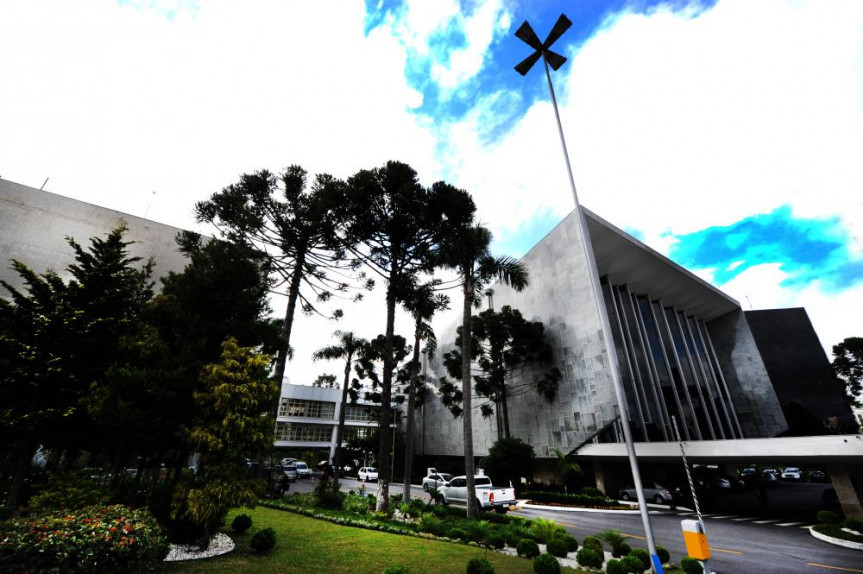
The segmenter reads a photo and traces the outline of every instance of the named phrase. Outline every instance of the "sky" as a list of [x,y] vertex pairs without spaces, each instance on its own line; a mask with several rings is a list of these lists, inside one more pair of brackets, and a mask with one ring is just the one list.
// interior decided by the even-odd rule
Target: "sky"
[[[347,0],[328,2],[193,0],[5,0],[0,3],[0,177],[156,221],[208,233],[214,231],[194,221],[193,204],[260,168],[278,171],[291,164],[343,178],[394,159],[412,164],[426,185],[442,179],[472,193],[480,220],[495,233],[494,253],[520,257],[567,215],[573,204],[547,85],[540,64],[523,77],[512,68],[532,51],[512,34],[527,19],[543,40],[562,12],[574,23],[553,48],[569,59],[552,77],[581,204],[736,298],[746,310],[805,306],[826,351],[846,337],[863,335],[863,2],[856,0],[577,1],[477,0]],[[287,370],[292,382],[307,384],[322,372],[340,373],[338,365],[313,363],[307,358],[340,328],[371,338],[385,329],[381,288],[362,303],[346,307],[342,322],[300,317],[295,328],[295,358]],[[283,315],[284,302],[275,298],[274,314]]]

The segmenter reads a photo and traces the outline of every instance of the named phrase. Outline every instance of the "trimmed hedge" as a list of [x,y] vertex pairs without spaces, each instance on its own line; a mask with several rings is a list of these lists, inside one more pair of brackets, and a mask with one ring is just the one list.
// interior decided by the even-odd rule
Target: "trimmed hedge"
[[233,520],[231,525],[231,529],[235,532],[240,533],[244,532],[250,528],[252,524],[252,520],[250,516],[244,513],[236,516]]
[[842,522],[842,518],[836,513],[831,511],[824,510],[817,512],[816,517],[819,523],[830,524],[838,524]]
[[547,552],[555,557],[564,558],[566,557],[569,551],[568,546],[566,541],[559,537],[554,537],[547,542]]
[[681,558],[680,565],[685,574],[704,574],[704,570],[703,566],[701,562],[691,557],[686,556]]
[[543,553],[535,558],[533,562],[533,569],[536,574],[561,574],[561,567],[557,559],[549,553]]
[[588,547],[584,547],[578,551],[576,555],[576,560],[578,564],[584,567],[597,568],[597,569],[601,568],[604,561],[604,556],[602,552],[598,552],[592,548]]
[[134,510],[121,505],[110,506],[93,506],[74,511],[53,511],[27,518],[13,519],[0,524],[0,571],[7,572],[143,572],[157,569],[170,549],[161,529],[147,510]]
[[496,574],[493,565],[486,558],[480,557],[473,558],[467,563],[466,574]]
[[517,544],[516,549],[518,556],[532,559],[540,555],[539,547],[535,541],[528,539],[522,539]]
[[573,506],[600,508],[619,508],[622,506],[616,501],[604,496],[595,496],[580,494],[566,494],[537,491],[527,491],[520,494],[519,498],[523,498],[537,503],[562,504]]
[[251,540],[250,544],[251,548],[260,553],[266,552],[270,550],[275,546],[276,540],[276,533],[274,529],[268,527],[255,533]]

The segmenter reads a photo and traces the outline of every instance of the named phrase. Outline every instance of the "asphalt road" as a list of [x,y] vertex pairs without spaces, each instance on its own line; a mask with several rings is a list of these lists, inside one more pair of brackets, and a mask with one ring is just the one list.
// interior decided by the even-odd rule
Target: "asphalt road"
[[[716,505],[729,512],[719,513],[720,508],[712,508],[713,512],[705,516],[705,526],[712,555],[710,567],[719,574],[863,574],[863,552],[833,545],[815,539],[805,527],[813,522],[780,518],[784,512],[772,517],[760,515],[756,497],[742,492],[737,503],[724,505],[719,500]],[[553,518],[580,541],[586,536],[607,529],[615,529],[630,537],[629,543],[632,548],[646,548],[643,525],[639,513],[627,514],[529,509],[525,508],[512,512],[518,516]],[[675,562],[686,552],[680,524],[682,520],[696,518],[683,511],[664,509],[650,513],[655,542],[667,548]],[[313,489],[318,480],[302,480],[292,484],[290,492],[305,492]],[[769,493],[777,502],[797,489],[779,490],[786,485],[781,485]],[[342,477],[343,490],[357,490],[360,483],[355,479]],[[390,494],[402,493],[401,484],[390,484]],[[821,492],[817,485],[794,485],[813,492]],[[412,487],[412,495],[419,497],[429,496],[418,487]],[[368,492],[377,492],[377,484],[370,482],[365,484]],[[755,501],[753,506],[746,496],[751,496]],[[741,509],[752,512],[734,513]]]

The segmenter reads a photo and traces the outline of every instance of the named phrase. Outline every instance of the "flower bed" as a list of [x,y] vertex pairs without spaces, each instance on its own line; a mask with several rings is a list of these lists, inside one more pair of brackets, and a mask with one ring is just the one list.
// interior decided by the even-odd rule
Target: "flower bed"
[[26,518],[15,519],[0,523],[0,571],[27,572],[122,572],[155,570],[169,551],[169,546],[156,522],[148,512],[116,505],[112,506],[93,506],[74,511],[52,511]]
[[520,494],[519,498],[525,499],[530,503],[551,506],[560,506],[603,509],[631,509],[632,507],[628,505],[621,505],[616,501],[604,496],[596,496],[581,494],[567,494],[539,491],[527,491]]

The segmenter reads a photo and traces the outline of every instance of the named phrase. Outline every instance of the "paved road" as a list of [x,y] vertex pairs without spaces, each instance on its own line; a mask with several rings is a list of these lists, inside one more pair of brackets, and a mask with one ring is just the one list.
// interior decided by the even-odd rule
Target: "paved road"
[[[812,537],[807,528],[811,521],[790,520],[778,517],[764,517],[757,514],[714,513],[705,515],[705,525],[713,557],[710,562],[712,569],[719,574],[863,574],[863,551],[852,550],[826,543]],[[580,541],[586,536],[609,528],[618,530],[631,537],[630,544],[633,548],[646,548],[640,514],[618,514],[595,512],[573,512],[524,508],[513,512],[519,516],[553,518]],[[650,514],[656,542],[668,549],[676,562],[686,553],[681,530],[681,520],[695,518],[691,513],[662,510]],[[290,492],[311,491],[318,482],[304,480],[293,484]],[[354,479],[342,478],[343,490],[356,490],[360,483]],[[428,497],[421,488],[414,486],[411,493],[418,497]],[[402,493],[400,484],[390,484],[390,494]],[[368,492],[377,492],[376,483],[365,483]]]

